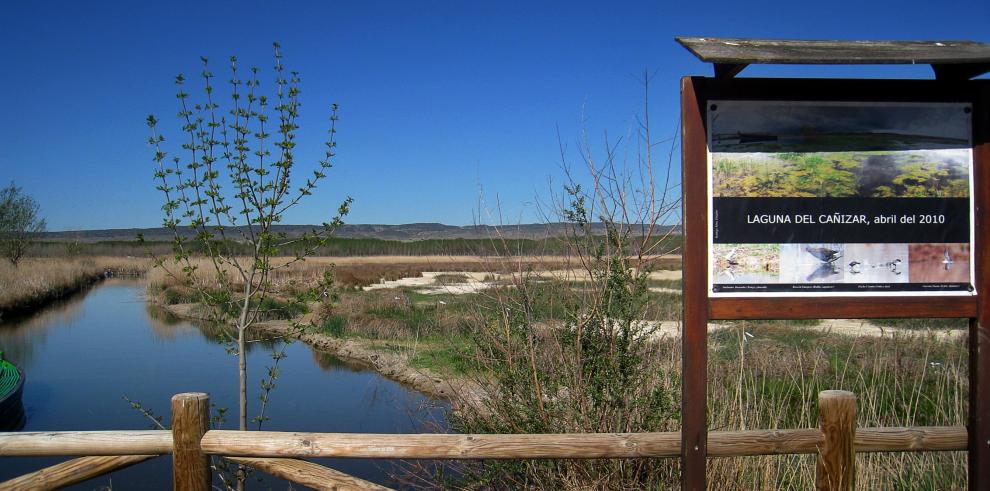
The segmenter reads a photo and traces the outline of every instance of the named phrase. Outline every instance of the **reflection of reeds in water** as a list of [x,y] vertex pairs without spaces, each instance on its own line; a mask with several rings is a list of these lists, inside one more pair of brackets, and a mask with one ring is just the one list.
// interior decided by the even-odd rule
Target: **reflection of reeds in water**
[[19,365],[27,365],[33,357],[35,346],[44,343],[47,336],[47,332],[52,326],[68,324],[78,317],[82,310],[82,294],[64,299],[30,315],[5,319],[0,318],[0,348],[4,353],[5,358],[10,360]]
[[373,372],[374,368],[367,363],[352,359],[340,358],[329,353],[312,348],[312,356],[317,365],[322,369],[326,371],[335,371],[341,369],[345,369],[352,372]]
[[[189,335],[198,335],[212,343],[219,344],[228,344],[236,341],[236,332],[234,326],[226,326],[220,323],[205,320],[185,319],[178,317],[162,307],[152,304],[148,304],[145,309],[147,321],[156,339],[163,341],[173,341],[181,337]],[[270,350],[275,341],[271,337],[256,329],[250,329],[246,332],[247,346],[247,352],[251,352],[256,349],[265,349]]]

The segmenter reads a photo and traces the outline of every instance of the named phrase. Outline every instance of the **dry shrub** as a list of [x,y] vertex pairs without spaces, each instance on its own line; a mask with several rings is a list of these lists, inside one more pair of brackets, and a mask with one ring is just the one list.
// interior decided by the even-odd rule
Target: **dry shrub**
[[[679,350],[674,342],[652,340],[648,324],[633,322],[643,313],[647,297],[644,283],[625,269],[604,267],[605,275],[596,277],[591,286],[573,287],[567,282],[531,282],[523,279],[512,286],[488,292],[497,299],[481,307],[472,327],[477,345],[476,364],[482,367],[477,383],[488,391],[488,396],[474,405],[466,405],[453,416],[457,430],[472,433],[604,433],[678,430]],[[468,479],[452,484],[456,487],[510,489],[524,488],[565,489],[636,489],[677,483],[677,462],[654,459],[602,460],[491,461],[465,464],[461,470]]]

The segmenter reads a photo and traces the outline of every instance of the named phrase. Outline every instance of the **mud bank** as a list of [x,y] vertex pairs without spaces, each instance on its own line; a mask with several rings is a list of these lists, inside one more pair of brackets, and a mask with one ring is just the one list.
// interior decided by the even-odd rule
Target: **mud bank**
[[[374,348],[367,341],[351,339],[342,339],[296,327],[289,321],[266,321],[254,324],[251,329],[273,336],[287,337],[301,341],[318,350],[333,354],[335,356],[367,365],[386,378],[405,384],[414,389],[430,396],[446,399],[456,407],[477,402],[483,397],[483,390],[475,383],[469,380],[444,378],[427,369],[409,367],[407,357],[399,354],[382,352]],[[187,319],[206,320],[195,312],[195,304],[158,305],[176,316]],[[305,315],[300,323],[308,323]]]

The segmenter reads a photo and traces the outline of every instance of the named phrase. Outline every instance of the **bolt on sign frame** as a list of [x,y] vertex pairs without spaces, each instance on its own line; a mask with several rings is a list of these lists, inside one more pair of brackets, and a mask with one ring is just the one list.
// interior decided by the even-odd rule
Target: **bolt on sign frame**
[[[694,490],[706,488],[707,428],[707,323],[711,320],[859,318],[968,318],[970,367],[968,476],[970,489],[990,489],[990,261],[990,80],[884,80],[711,78],[683,77],[681,85],[683,224],[683,310],[682,356],[683,376],[682,399],[682,488]],[[709,178],[709,112],[713,110],[710,101],[782,101],[800,104],[892,105],[905,104],[957,105],[970,108],[971,134],[970,251],[972,290],[947,295],[892,291],[877,295],[863,295],[855,292],[792,296],[769,293],[721,295],[712,294],[710,205],[713,193]]]

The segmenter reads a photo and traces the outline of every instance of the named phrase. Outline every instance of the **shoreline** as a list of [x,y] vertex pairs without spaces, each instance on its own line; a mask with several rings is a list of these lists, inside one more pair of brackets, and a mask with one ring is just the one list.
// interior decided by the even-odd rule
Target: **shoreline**
[[[456,407],[465,404],[473,404],[483,397],[483,390],[470,380],[456,377],[444,377],[428,369],[410,367],[405,356],[380,351],[370,346],[371,342],[358,339],[342,339],[293,327],[289,320],[264,321],[254,324],[251,329],[279,337],[289,337],[303,342],[312,348],[348,360],[359,362],[372,368],[381,376],[408,386],[428,396],[447,400]],[[148,299],[148,303],[163,309],[176,317],[188,320],[206,320],[194,313],[195,304],[162,305]]]
[[19,299],[11,305],[0,308],[0,321],[14,320],[26,317],[50,306],[55,303],[80,293],[108,278],[104,273],[79,276],[70,283],[47,289],[36,294]]
[[107,278],[122,276],[144,276],[148,263],[147,259],[95,256],[52,259],[48,258],[25,258],[16,266],[8,264],[0,264],[0,322],[26,317],[51,305],[84,291]]

